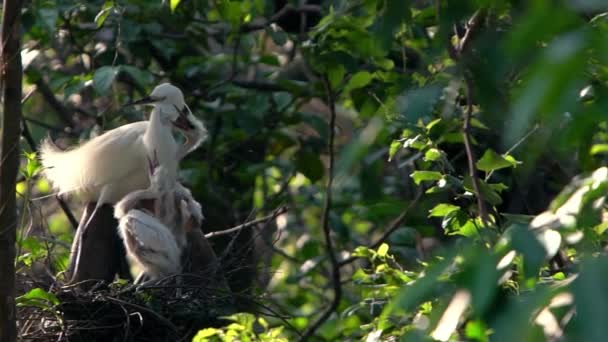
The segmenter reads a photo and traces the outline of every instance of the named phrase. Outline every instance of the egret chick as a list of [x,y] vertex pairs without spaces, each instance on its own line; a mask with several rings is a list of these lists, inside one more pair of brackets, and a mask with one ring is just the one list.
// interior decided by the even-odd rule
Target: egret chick
[[123,239],[129,258],[135,262],[144,270],[137,280],[141,280],[144,274],[149,276],[152,281],[167,275],[178,273],[181,269],[180,257],[186,245],[186,231],[191,228],[191,217],[202,216],[199,205],[191,196],[189,190],[182,186],[176,187],[177,183],[164,165],[156,166],[150,161],[151,176],[149,189],[138,190],[129,194],[116,204],[114,214],[119,220],[119,234]]

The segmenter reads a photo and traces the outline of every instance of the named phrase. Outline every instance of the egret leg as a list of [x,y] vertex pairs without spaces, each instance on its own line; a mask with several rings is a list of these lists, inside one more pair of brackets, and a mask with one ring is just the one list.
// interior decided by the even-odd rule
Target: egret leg
[[140,272],[138,276],[136,278],[134,282],[134,284],[138,284],[143,282],[146,276],[145,272],[141,271],[143,272]]
[[[74,240],[70,262],[69,272],[71,277],[70,282],[75,283],[81,282],[87,280],[103,280],[107,283],[111,282],[119,268],[121,261],[124,256],[122,242],[115,227],[119,224],[113,217],[113,209],[111,205],[107,204],[100,206],[92,219],[90,216],[95,207],[95,203],[89,203],[86,208]],[[84,224],[90,220],[88,227]]]

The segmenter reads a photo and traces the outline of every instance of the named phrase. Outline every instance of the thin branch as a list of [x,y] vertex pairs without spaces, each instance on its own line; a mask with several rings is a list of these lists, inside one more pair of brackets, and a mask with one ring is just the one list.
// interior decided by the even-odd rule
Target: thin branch
[[[421,188],[415,197],[408,205],[399,216],[392,221],[384,232],[381,237],[374,242],[367,246],[370,249],[376,249],[390,237],[396,230],[400,228],[409,212],[418,202],[422,196],[424,192]],[[344,260],[339,263],[340,267],[345,266],[353,262],[358,259],[358,257],[352,256]]]
[[472,80],[468,77],[465,76],[467,99],[467,108],[464,115],[463,132],[463,136],[469,171],[472,181],[474,190],[476,194],[478,209],[483,224],[486,228],[488,225],[488,216],[484,198],[480,189],[480,183],[475,164],[476,158],[471,145],[470,130],[470,123],[473,110],[472,87]]
[[323,81],[326,90],[330,112],[328,151],[329,156],[328,169],[328,179],[326,187],[326,192],[323,210],[322,223],[326,246],[326,251],[331,263],[332,282],[334,294],[333,299],[330,305],[312,325],[308,327],[301,337],[299,341],[305,341],[313,336],[318,328],[325,322],[338,307],[340,301],[342,296],[342,287],[340,279],[340,266],[335,253],[331,235],[331,229],[329,225],[329,217],[331,209],[334,161],[334,145],[335,131],[336,111],[335,96],[327,76],[325,74]]
[[257,81],[233,80],[232,79],[232,84],[242,88],[270,92],[276,92],[289,91],[288,89],[276,83],[271,82]]
[[41,77],[36,80],[36,85],[37,89],[41,94],[45,100],[53,109],[57,113],[59,117],[64,123],[70,127],[74,127],[75,125],[72,119],[72,115],[66,106],[57,99],[48,85],[44,81]]
[[247,24],[242,26],[240,30],[242,32],[249,32],[263,29],[271,24],[280,20],[287,15],[295,12],[300,14],[313,13],[321,13],[321,7],[317,5],[304,5],[296,7],[288,3],[273,15],[270,19],[264,20],[260,22]]
[[476,169],[476,158],[472,148],[470,132],[471,126],[470,124],[473,112],[473,79],[468,75],[468,71],[462,60],[463,55],[469,50],[474,36],[478,33],[485,18],[486,11],[483,9],[477,10],[467,23],[466,31],[455,48],[449,41],[448,44],[448,51],[452,59],[459,62],[463,71],[466,89],[466,97],[467,107],[464,114],[463,131],[463,136],[469,171],[476,197],[479,215],[484,226],[488,227],[488,215],[483,194],[480,189],[480,181]]
[[284,213],[288,211],[288,207],[281,207],[273,212],[273,213],[264,217],[253,220],[236,226],[225,230],[217,231],[212,232],[205,234],[205,238],[209,239],[215,237],[230,234],[245,228],[248,228],[256,225],[260,223],[264,223],[271,220]]

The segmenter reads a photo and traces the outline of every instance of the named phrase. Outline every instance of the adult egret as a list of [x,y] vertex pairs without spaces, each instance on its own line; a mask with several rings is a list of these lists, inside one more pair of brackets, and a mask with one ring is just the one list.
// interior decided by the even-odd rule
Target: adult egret
[[200,205],[193,199],[189,190],[177,183],[167,168],[163,165],[156,166],[150,162],[151,168],[150,187],[143,190],[137,190],[127,195],[115,205],[114,215],[119,221],[119,233],[123,240],[129,258],[137,263],[144,270],[137,279],[136,284],[142,279],[143,274],[148,275],[152,281],[168,275],[178,273],[181,269],[180,257],[186,245],[186,232],[193,228],[193,221],[200,226],[202,215]]
[[[93,221],[99,209],[104,209],[100,221],[112,216],[111,208],[103,205],[115,203],[130,192],[148,187],[149,181],[147,166],[147,158],[149,151],[154,150],[160,163],[167,166],[172,178],[176,176],[179,160],[198,146],[208,136],[204,125],[194,117],[185,102],[182,92],[176,87],[167,83],[156,86],[149,96],[131,104],[150,104],[154,106],[149,120],[128,124],[106,132],[73,149],[61,151],[48,139],[40,146],[40,154],[45,176],[61,194],[77,193],[84,201],[88,203],[76,233],[72,247],[69,270],[74,281],[96,278],[112,280],[114,271],[102,263],[109,261],[95,259],[102,253],[107,254],[110,246],[87,236],[100,236],[101,232],[95,231],[87,234],[89,223]],[[88,247],[87,260],[96,264],[89,270],[76,277],[83,252],[83,243]],[[172,134],[173,126],[183,133],[187,140],[182,146],[178,144]]]
[[[196,120],[184,101],[182,91],[167,82],[156,87],[148,97],[131,103],[132,105],[143,104],[152,104],[154,108],[148,121],[142,121],[120,126],[90,140],[76,148],[61,152],[50,140],[45,140],[40,148],[40,154],[45,176],[49,179],[60,195],[76,192],[86,202],[115,203],[127,194],[135,190],[146,188],[149,184],[147,165],[148,152],[155,149],[160,164],[171,166],[172,172],[176,172],[177,164],[181,158],[194,149],[207,137],[207,131],[200,121]],[[172,126],[185,133],[188,140],[184,145],[179,146],[172,134]]]

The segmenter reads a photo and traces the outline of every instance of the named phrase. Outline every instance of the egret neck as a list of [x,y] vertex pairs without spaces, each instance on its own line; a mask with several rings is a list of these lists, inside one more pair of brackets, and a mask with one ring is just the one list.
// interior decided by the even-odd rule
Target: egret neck
[[167,122],[163,122],[160,111],[162,110],[160,106],[155,105],[150,116],[148,127],[143,137],[144,144],[148,149],[149,157],[155,159],[158,164],[165,166],[171,176],[177,178],[178,161],[177,158],[178,146],[172,134],[171,124],[167,119]]

